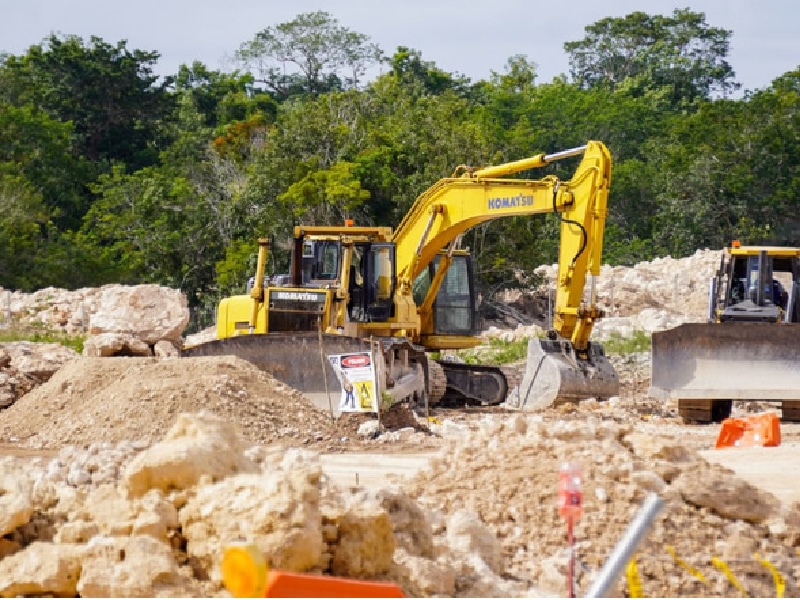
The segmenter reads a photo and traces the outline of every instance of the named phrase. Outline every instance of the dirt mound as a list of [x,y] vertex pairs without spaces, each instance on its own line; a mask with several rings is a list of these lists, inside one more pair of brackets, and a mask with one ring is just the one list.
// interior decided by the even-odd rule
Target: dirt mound
[[140,440],[149,444],[163,437],[179,413],[206,410],[229,419],[243,438],[255,444],[285,443],[308,445],[332,439],[338,433],[329,414],[312,405],[303,395],[279,382],[247,361],[233,357],[167,359],[132,357],[81,358],[66,364],[45,384],[36,388],[0,414],[0,435],[4,440],[29,447],[58,449],[66,445],[86,445],[99,442],[118,443],[125,440]]
[[[569,459],[582,465],[584,476],[584,513],[575,530],[578,560],[577,580],[579,592],[586,592],[649,493],[659,493],[666,505],[638,552],[638,569],[647,597],[736,596],[734,585],[710,562],[714,555],[729,563],[752,596],[771,597],[775,589],[770,573],[753,556],[757,552],[788,576],[786,597],[797,593],[797,567],[795,548],[800,529],[779,519],[777,499],[735,477],[731,471],[706,462],[679,439],[659,438],[644,428],[618,425],[590,417],[581,422],[519,416],[486,419],[468,435],[445,443],[438,459],[403,486],[407,493],[428,508],[446,515],[462,510],[474,511],[501,541],[506,576],[546,590],[563,590],[566,526],[557,509],[556,494],[559,466]],[[679,557],[704,572],[708,582],[702,583],[673,559],[669,548],[673,548]]]

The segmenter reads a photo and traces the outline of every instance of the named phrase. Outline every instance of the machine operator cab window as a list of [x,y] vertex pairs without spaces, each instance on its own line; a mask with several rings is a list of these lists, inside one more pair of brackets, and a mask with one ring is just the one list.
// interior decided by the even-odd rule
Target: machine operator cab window
[[[434,305],[434,333],[445,335],[473,335],[476,327],[476,318],[474,284],[471,259],[468,255],[456,255],[438,291]],[[412,291],[415,304],[419,306],[424,302],[432,283],[439,264],[439,256],[437,256],[426,269],[422,271],[413,284]]]
[[304,285],[317,281],[335,281],[339,276],[340,254],[340,244],[338,240],[304,240],[302,258],[303,263],[302,274]]
[[348,286],[349,301],[347,307],[350,320],[357,322],[385,322],[394,315],[394,296],[396,284],[396,269],[395,246],[391,243],[366,243],[354,245],[352,255]]
[[[761,276],[761,268],[759,264],[759,256],[749,256],[735,261],[731,286],[731,303],[736,304],[743,301],[748,300],[758,304],[759,290],[759,283]],[[766,257],[767,261],[763,270],[764,278],[763,301],[785,309],[787,294],[779,280],[773,277],[773,261],[771,257]]]
[[348,315],[352,321],[366,321],[366,308],[364,304],[364,273],[366,264],[365,253],[368,251],[369,245],[356,243],[353,247],[348,280]]

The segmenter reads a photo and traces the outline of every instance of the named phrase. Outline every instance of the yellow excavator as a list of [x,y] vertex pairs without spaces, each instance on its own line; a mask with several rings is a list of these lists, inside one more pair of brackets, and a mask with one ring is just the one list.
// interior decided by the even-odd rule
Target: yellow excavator
[[679,413],[686,421],[719,422],[730,416],[734,399],[780,403],[783,421],[800,421],[800,258],[800,248],[769,246],[745,246],[736,241],[723,251],[719,270],[710,282],[707,323],[686,323],[673,329],[652,333],[651,376],[650,396],[657,399],[677,400]]
[[[449,401],[490,405],[506,401],[509,385],[501,367],[430,359],[432,352],[470,348],[479,344],[475,276],[470,252],[460,246],[463,234],[478,224],[500,218],[548,213],[561,214],[558,280],[550,339],[530,341],[528,367],[518,390],[512,395],[518,408],[535,408],[563,400],[609,397],[618,393],[619,381],[601,346],[589,341],[594,322],[603,316],[596,304],[594,279],[599,273],[611,169],[610,153],[602,142],[592,141],[581,147],[484,168],[459,166],[451,177],[440,180],[418,197],[398,227],[334,226],[297,226],[294,230],[290,274],[266,276],[265,270],[269,248],[267,239],[260,239],[257,269],[246,294],[223,299],[217,308],[217,340],[183,349],[183,356],[238,355],[256,364],[280,380],[305,393],[319,393],[338,388],[340,384],[325,356],[378,349],[382,359],[377,392],[392,403],[404,400],[434,404]],[[505,177],[574,156],[583,156],[571,179],[563,181],[551,174],[539,180]],[[583,301],[587,272],[592,275],[588,301]]]

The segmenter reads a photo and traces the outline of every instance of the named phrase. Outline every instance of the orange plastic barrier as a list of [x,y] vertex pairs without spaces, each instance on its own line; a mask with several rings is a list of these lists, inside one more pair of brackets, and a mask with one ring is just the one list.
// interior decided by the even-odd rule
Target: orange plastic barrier
[[776,413],[765,413],[741,418],[728,418],[723,420],[721,429],[716,442],[715,448],[738,447],[770,447],[779,446],[781,442],[780,421]]
[[400,598],[404,596],[399,586],[393,583],[366,581],[327,576],[315,576],[270,570],[267,579],[266,591],[264,597],[283,598],[348,598]]
[[357,598],[404,597],[401,588],[394,583],[366,581],[336,577],[311,575],[269,570],[262,554],[254,544],[236,543],[227,546],[224,550],[221,565],[223,583],[234,598],[258,597],[309,598]]

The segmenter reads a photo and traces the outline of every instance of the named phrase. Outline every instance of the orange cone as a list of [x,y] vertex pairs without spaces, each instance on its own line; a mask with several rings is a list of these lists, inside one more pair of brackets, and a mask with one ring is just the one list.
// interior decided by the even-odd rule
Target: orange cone
[[721,429],[716,442],[715,448],[738,447],[772,447],[779,446],[781,442],[780,421],[775,413],[765,413],[742,418],[728,418],[723,420]]

